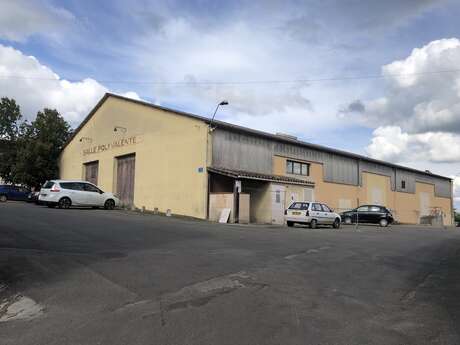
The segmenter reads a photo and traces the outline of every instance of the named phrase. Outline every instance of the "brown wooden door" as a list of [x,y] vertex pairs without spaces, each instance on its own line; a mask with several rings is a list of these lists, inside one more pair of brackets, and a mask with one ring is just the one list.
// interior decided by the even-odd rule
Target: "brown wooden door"
[[85,165],[85,180],[95,185],[97,185],[98,181],[98,161],[93,162],[87,163]]
[[134,195],[135,166],[135,155],[133,155],[118,157],[117,160],[117,195],[121,201],[123,205],[129,207],[133,205]]

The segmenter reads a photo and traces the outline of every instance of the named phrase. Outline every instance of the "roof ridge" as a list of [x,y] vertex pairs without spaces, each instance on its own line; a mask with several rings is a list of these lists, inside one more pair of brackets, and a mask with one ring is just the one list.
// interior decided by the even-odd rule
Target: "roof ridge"
[[[452,181],[452,178],[436,174],[430,173],[420,170],[376,159],[366,156],[346,151],[304,141],[280,136],[275,134],[254,129],[214,119],[213,124],[219,126],[232,130],[244,132],[278,141],[285,142],[331,153],[359,160],[383,165],[428,176],[440,178]],[[96,111],[100,108],[107,98],[112,97],[153,108],[197,119],[209,124],[211,120],[210,118],[179,110],[157,105],[147,101],[134,99],[129,97],[110,92],[106,92],[99,102],[95,106],[76,129],[68,140],[64,145],[61,151],[62,152],[86,123],[89,121]]]

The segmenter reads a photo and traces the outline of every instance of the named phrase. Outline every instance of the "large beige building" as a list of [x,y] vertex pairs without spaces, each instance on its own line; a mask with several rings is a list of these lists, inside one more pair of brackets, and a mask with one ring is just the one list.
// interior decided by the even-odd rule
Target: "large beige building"
[[381,204],[391,209],[401,223],[419,223],[425,216],[440,215],[446,225],[452,224],[452,179],[301,141],[289,136],[271,134],[216,121],[210,126],[210,119],[107,93],[77,129],[63,150],[60,159],[60,174],[63,179],[84,179],[94,182],[104,190],[116,193],[125,204],[135,207],[206,219],[216,220],[224,208],[231,208],[230,221],[266,223],[282,223],[284,210],[294,200],[316,200],[324,202],[339,211],[350,209],[363,204]]

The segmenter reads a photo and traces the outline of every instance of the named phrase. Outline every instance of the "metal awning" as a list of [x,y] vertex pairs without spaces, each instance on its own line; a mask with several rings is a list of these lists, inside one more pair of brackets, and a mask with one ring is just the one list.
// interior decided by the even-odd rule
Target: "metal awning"
[[309,186],[314,187],[314,181],[300,179],[287,176],[268,174],[264,174],[239,170],[235,170],[223,168],[209,167],[206,169],[210,172],[226,176],[237,179],[258,180],[262,181],[283,183],[290,184]]

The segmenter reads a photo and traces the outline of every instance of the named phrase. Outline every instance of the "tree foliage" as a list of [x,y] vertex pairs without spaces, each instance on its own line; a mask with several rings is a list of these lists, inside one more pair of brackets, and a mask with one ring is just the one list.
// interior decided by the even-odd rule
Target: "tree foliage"
[[19,122],[22,117],[20,109],[15,100],[4,97],[0,101],[0,140],[4,140],[8,141],[16,139],[19,133],[20,122]]
[[13,171],[17,156],[17,149],[19,145],[19,139],[21,136],[21,132],[24,128],[25,122],[20,122],[22,118],[20,108],[14,100],[4,97],[0,101],[0,177],[7,182],[13,182],[14,180]]
[[38,187],[46,180],[60,177],[58,163],[60,152],[65,143],[69,138],[71,134],[70,126],[59,113],[55,110],[45,108],[43,111],[39,111],[34,121],[30,123],[25,121],[21,121],[22,117],[19,108],[14,100],[3,98],[0,113],[0,122],[3,127],[1,129],[3,146],[9,148],[3,150],[0,146],[0,151],[2,151],[2,158],[0,161],[0,175],[5,181],[15,183]]

